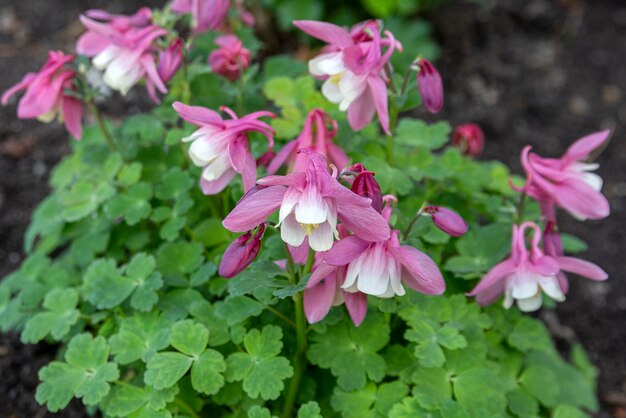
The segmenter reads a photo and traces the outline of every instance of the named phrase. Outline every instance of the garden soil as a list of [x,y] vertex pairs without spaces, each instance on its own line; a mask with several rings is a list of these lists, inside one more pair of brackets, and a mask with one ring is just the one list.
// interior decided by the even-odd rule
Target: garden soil
[[[584,257],[606,268],[611,278],[605,283],[596,283],[573,277],[569,299],[552,311],[544,310],[539,316],[548,324],[560,348],[565,349],[574,342],[581,342],[600,371],[598,393],[602,403],[598,418],[626,418],[626,290],[621,273],[626,267],[626,260],[622,252],[626,247],[626,37],[626,3],[622,0],[494,0],[454,1],[427,14],[442,49],[438,67],[442,74],[446,91],[444,111],[436,116],[420,113],[426,120],[449,119],[452,124],[475,122],[482,126],[486,135],[485,159],[500,159],[520,173],[519,151],[527,143],[543,156],[558,156],[574,140],[587,133],[606,128],[613,129],[613,140],[599,159],[599,173],[605,180],[604,190],[611,204],[612,214],[607,220],[581,223],[562,215],[561,228],[584,239],[590,246]],[[61,126],[15,119],[15,105],[0,108],[0,277],[16,269],[23,259],[22,238],[33,210],[49,191],[47,179],[51,169],[69,150],[66,134]],[[40,67],[49,49],[73,50],[73,42],[82,29],[76,18],[83,9],[101,7],[110,11],[128,13],[143,5],[158,6],[163,1],[133,0],[62,0],[0,0],[0,92],[20,80],[23,74]],[[24,346],[15,334],[0,335],[0,418],[87,417],[83,405],[75,400],[65,411],[52,415],[34,401],[38,369],[55,357],[56,348],[48,345]],[[148,106],[143,89],[135,89],[122,102],[104,110],[113,117],[140,112]]]

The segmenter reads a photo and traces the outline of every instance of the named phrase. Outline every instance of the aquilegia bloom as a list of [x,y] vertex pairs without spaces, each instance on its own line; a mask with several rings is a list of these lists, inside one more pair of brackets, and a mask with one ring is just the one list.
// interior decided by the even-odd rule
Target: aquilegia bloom
[[156,39],[167,34],[166,30],[154,25],[150,24],[151,16],[150,11],[144,8],[132,16],[125,16],[111,15],[103,11],[95,10],[88,11],[79,18],[87,30],[78,40],[76,48],[78,53],[91,57],[94,68],[104,72],[103,80],[106,85],[124,95],[145,76],[147,91],[154,102],[159,102],[156,90],[166,94],[167,89],[157,71],[155,60],[155,48],[153,44]]
[[[183,142],[191,142],[188,154],[195,165],[203,168],[201,179],[201,188],[205,194],[216,194],[222,191],[231,181],[237,173],[241,174],[245,193],[254,186],[256,178],[256,162],[249,148],[247,133],[252,132],[259,132],[269,140],[269,147],[273,146],[273,130],[267,123],[257,120],[261,117],[274,117],[274,113],[263,111],[257,112],[238,118],[230,108],[220,108],[233,119],[225,120],[216,112],[202,107],[190,106],[176,101],[173,106],[183,120],[200,127],[191,136],[183,138]],[[252,229],[262,222],[259,222],[239,232],[245,232]]]
[[49,122],[57,118],[64,123],[66,128],[71,135],[78,139],[82,138],[82,127],[81,122],[83,111],[82,103],[77,98],[65,93],[65,90],[74,90],[73,79],[76,71],[62,67],[74,60],[74,56],[65,54],[59,51],[50,51],[46,62],[41,70],[37,73],[27,73],[19,83],[9,89],[2,95],[1,102],[5,106],[12,96],[23,90],[27,90],[19,101],[17,109],[18,119],[29,119],[36,118],[44,122]]
[[443,83],[440,75],[436,68],[427,60],[423,58],[419,58],[417,61],[417,65],[419,69],[417,76],[419,91],[424,105],[429,112],[433,113],[437,113],[443,108],[444,96]]
[[[353,322],[357,327],[361,324],[365,317],[367,312],[367,295],[360,292],[348,292],[341,288],[345,279],[347,266],[332,266],[323,262],[323,253],[316,253],[312,276],[308,282],[303,295],[304,308],[305,314],[309,323],[315,323],[321,321],[328,313],[332,306],[338,306],[345,303],[346,307]],[[348,236],[348,231],[340,224],[338,228],[340,238],[344,238]]]
[[531,146],[526,146],[522,152],[521,160],[527,176],[527,183],[522,190],[541,203],[545,208],[555,204],[564,209],[578,219],[600,219],[608,216],[610,212],[608,200],[601,194],[602,180],[597,174],[590,172],[596,169],[598,165],[583,162],[589,158],[592,152],[602,146],[607,141],[610,131],[606,130],[588,135],[578,140],[572,144],[561,158],[544,158],[530,152]]
[[[546,255],[538,246],[541,239],[541,230],[534,222],[526,222],[519,226],[514,225],[510,257],[492,268],[468,295],[475,296],[481,305],[492,304],[503,292],[505,296],[504,306],[509,309],[515,300],[520,310],[527,312],[539,309],[542,304],[542,291],[556,301],[565,301],[565,293],[567,289],[563,289],[559,281],[558,276],[561,270],[573,272],[593,280],[604,280],[608,277],[603,270],[591,263],[570,257]],[[526,228],[533,231],[530,251],[527,247],[525,236]]]
[[[369,242],[356,235],[348,236],[335,243],[330,251],[326,252],[323,257],[323,261],[328,265],[338,267],[343,266],[347,267],[345,280],[341,287],[348,292],[360,292],[378,297],[387,298],[397,295],[401,296],[405,294],[404,284],[421,293],[432,295],[437,295],[443,293],[445,289],[445,282],[439,269],[435,263],[429,256],[410,246],[400,245],[398,237],[399,231],[393,230],[387,240],[376,242]],[[391,218],[392,209],[388,204],[383,210],[383,217],[387,221]],[[309,283],[319,280],[318,275],[313,272]]]
[[452,143],[455,146],[461,149],[464,154],[475,157],[482,153],[484,146],[484,133],[478,124],[472,123],[460,124],[454,129]]
[[269,165],[267,170],[269,174],[273,174],[277,172],[282,165],[286,162],[288,167],[288,172],[292,172],[305,171],[308,159],[308,154],[297,152],[301,149],[309,149],[318,153],[325,157],[341,171],[348,162],[348,158],[344,151],[338,146],[331,141],[337,135],[337,125],[336,121],[332,120],[329,115],[320,109],[313,109],[306,118],[303,130],[296,139],[287,143],[275,157]]
[[184,46],[182,39],[176,37],[169,45],[167,49],[159,52],[159,57],[157,71],[159,76],[164,83],[168,82],[172,78],[173,78],[181,66],[184,58],[183,54]]
[[[401,49],[401,45],[389,31],[385,31],[385,38],[381,38],[379,24],[374,20],[356,26],[351,32],[341,27],[324,22],[302,20],[292,22],[302,31],[329,44],[320,55],[309,62],[309,69],[312,75],[326,79],[321,91],[327,99],[339,105],[340,110],[348,112],[348,120],[353,130],[359,130],[369,124],[376,113],[384,131],[390,136],[387,88],[387,79],[384,68],[396,48]],[[383,55],[382,47],[388,48]]]
[[311,248],[316,251],[327,251],[332,247],[334,238],[338,234],[337,227],[338,219],[357,236],[368,241],[383,241],[388,239],[390,231],[387,221],[371,207],[371,200],[359,196],[340,184],[328,171],[325,159],[321,155],[305,149],[309,156],[306,172],[297,172],[284,176],[268,176],[257,181],[258,186],[265,188],[243,197],[223,222],[225,227],[234,232],[245,232],[258,225],[279,208],[279,223],[282,240],[293,247],[299,247],[307,237]]
[[251,53],[248,49],[244,48],[241,40],[232,34],[229,34],[220,36],[215,40],[215,44],[220,48],[211,52],[208,58],[208,62],[211,68],[214,72],[223,76],[231,81],[236,81],[241,75],[244,70],[249,67],[251,60]]
[[225,251],[218,270],[220,276],[227,278],[232,278],[240,273],[253,262],[259,252],[261,245],[261,241],[265,231],[265,225],[261,224],[255,230],[249,231],[234,240]]
[[230,0],[174,0],[171,7],[174,13],[183,14],[192,14],[192,26],[195,32],[204,32],[210,30],[216,30],[220,28],[228,13],[230,5]]

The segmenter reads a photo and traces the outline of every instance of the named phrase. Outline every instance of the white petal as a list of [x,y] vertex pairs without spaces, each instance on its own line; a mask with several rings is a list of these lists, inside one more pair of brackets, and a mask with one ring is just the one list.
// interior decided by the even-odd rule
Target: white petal
[[327,218],[327,206],[321,194],[317,190],[317,189],[309,184],[302,193],[295,209],[296,220],[300,223],[305,224],[320,224],[326,222]]
[[341,102],[344,98],[343,94],[339,88],[340,76],[336,75],[331,77],[324,82],[322,86],[322,94],[331,102],[337,104]]
[[309,70],[312,75],[317,77],[336,74],[342,72],[345,68],[343,64],[341,52],[334,52],[332,53],[322,54],[309,61]]
[[219,155],[218,151],[214,146],[206,137],[202,136],[193,142],[189,148],[188,152],[189,156],[195,165],[201,167],[205,166],[209,164],[215,160]]
[[295,206],[298,202],[302,193],[297,188],[293,187],[289,187],[286,192],[283,198],[279,211],[279,220],[278,225],[282,224],[283,221],[292,213]]
[[102,51],[92,59],[92,63],[94,68],[102,72],[108,65],[121,51],[119,47],[112,45],[110,45]]
[[283,222],[280,228],[281,230],[281,239],[286,243],[292,246],[298,247],[303,243],[306,236],[306,232],[295,219],[295,216],[289,215]]
[[344,110],[348,108],[352,102],[363,94],[368,85],[366,75],[362,76],[355,75],[354,73],[347,71],[338,83],[339,88],[343,97],[343,100],[340,105],[340,110]]
[[549,296],[553,299],[558,302],[562,302],[565,300],[565,296],[562,291],[557,279],[556,276],[551,276],[547,277],[544,277],[540,279],[539,283],[543,291]]
[[517,299],[517,305],[520,310],[524,312],[532,312],[538,310],[542,305],[542,297],[541,293],[537,293],[536,295],[530,298],[521,299]]
[[388,292],[389,282],[389,272],[387,269],[387,264],[384,250],[381,245],[374,245],[371,251],[368,252],[368,257],[364,259],[358,279],[357,284],[359,291],[368,294],[381,297]]
[[325,223],[320,224],[315,228],[313,228],[309,236],[309,244],[312,249],[317,252],[327,251],[331,249],[334,239],[333,232],[328,222],[323,222]]
[[212,181],[217,179],[221,177],[227,170],[231,168],[230,161],[227,155],[221,155],[209,164],[207,165],[202,174],[203,178],[208,181]]
[[357,259],[352,261],[349,265],[346,273],[346,277],[342,286],[343,289],[353,293],[357,291],[356,282],[357,278],[360,273],[363,264],[363,260],[368,256],[370,250],[366,250],[363,254],[360,255]]
[[406,293],[401,281],[401,267],[397,261],[393,257],[388,257],[387,268],[389,272],[390,282],[390,286],[393,290],[394,294],[400,296],[404,296]]
[[538,280],[538,276],[527,272],[518,272],[511,276],[512,296],[515,299],[522,299],[529,298],[535,295],[539,292]]

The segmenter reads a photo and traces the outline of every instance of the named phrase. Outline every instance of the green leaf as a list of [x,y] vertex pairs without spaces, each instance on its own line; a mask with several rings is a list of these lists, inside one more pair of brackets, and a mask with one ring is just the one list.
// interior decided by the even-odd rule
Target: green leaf
[[255,405],[248,410],[247,415],[248,418],[274,418],[271,414],[271,412],[266,408],[260,407],[262,406]]
[[141,177],[142,168],[142,164],[139,162],[133,162],[123,166],[121,170],[118,174],[118,180],[123,186],[127,187],[135,185]]
[[545,368],[537,366],[531,366],[524,371],[520,378],[520,384],[525,390],[537,399],[544,405],[548,407],[555,407],[558,401],[560,392],[559,387],[559,382],[551,371]]
[[[160,417],[159,411],[165,416],[171,417],[169,411],[164,410],[166,404],[173,401],[178,391],[178,387],[175,386],[171,388],[163,390],[156,390],[150,387],[139,387],[127,384],[113,387],[109,397],[101,405],[108,415],[122,418],[131,416],[133,417],[146,415],[152,417]],[[136,413],[135,416],[130,414]]]
[[24,328],[21,335],[21,341],[24,343],[36,343],[40,341],[48,335],[58,341],[68,333],[72,325],[76,323],[80,317],[80,313],[76,308],[79,296],[77,290],[71,289],[52,289],[46,296],[43,303],[44,311],[36,314],[29,319]]
[[508,393],[507,396],[510,411],[520,418],[532,418],[538,416],[539,410],[539,405],[535,399],[522,390],[517,389]]
[[563,248],[566,253],[570,253],[574,254],[586,251],[588,249],[588,245],[581,239],[570,234],[564,233],[559,233],[562,241]]
[[109,382],[116,380],[120,376],[116,363],[107,362],[109,354],[109,349],[104,338],[100,337],[93,338],[90,334],[79,334],[70,341],[65,356],[66,362],[53,362],[41,369],[39,375],[41,382],[36,391],[36,399],[40,404],[47,403],[49,411],[53,412],[65,408],[73,396],[82,398],[84,405],[95,405],[108,394],[110,387]]
[[209,337],[209,332],[202,324],[196,323],[192,320],[186,320],[175,323],[171,330],[171,333],[169,338],[171,345],[179,351],[190,356],[195,357],[199,356],[205,349],[208,343]]
[[326,333],[315,332],[311,337],[312,343],[308,352],[308,357],[312,363],[321,367],[330,369],[332,374],[337,377],[339,387],[345,391],[356,390],[364,388],[368,378],[376,382],[381,381],[385,375],[386,364],[382,356],[377,353],[389,342],[390,329],[380,315],[369,315],[360,327],[354,327],[350,321],[345,319],[335,325],[328,327]]
[[286,357],[278,356],[282,348],[282,330],[276,326],[270,325],[264,327],[261,332],[255,329],[248,332],[244,338],[244,345],[247,353],[233,353],[227,359],[227,381],[243,381],[243,390],[253,399],[260,397],[266,400],[278,399],[284,387],[284,380],[293,375],[293,369]]
[[228,284],[229,292],[231,296],[239,296],[248,294],[252,294],[255,290],[266,287],[276,287],[277,285],[273,279],[277,276],[283,274],[283,270],[273,262],[268,260],[256,262],[252,264],[238,275],[230,280]]
[[117,306],[125,300],[132,292],[136,286],[133,280],[121,274],[118,269],[115,260],[110,259],[108,260],[100,259],[94,261],[86,271],[84,281],[84,287],[86,294],[88,300],[100,309],[108,309]]
[[224,385],[224,380],[223,373],[226,369],[226,364],[221,353],[211,349],[204,352],[194,363],[191,370],[191,380],[193,388],[202,393],[209,395],[215,395]]
[[352,392],[345,392],[338,388],[337,387],[331,399],[331,406],[337,411],[341,412],[342,416],[346,418],[375,418],[376,416],[375,411],[371,409],[376,399],[377,388],[374,383],[368,383],[363,389]]
[[399,403],[395,405],[391,410],[389,414],[389,418],[424,418],[433,416],[419,406],[418,402],[413,398],[408,398],[404,399],[401,404]]
[[169,345],[169,336],[172,325],[172,321],[157,312],[142,314],[142,313],[126,318],[121,323],[119,332],[111,337],[109,343],[116,362],[122,364],[127,364],[137,360],[141,359],[145,362],[149,361],[154,355],[158,351],[165,348]]
[[165,276],[183,277],[195,271],[203,262],[203,248],[201,244],[197,243],[192,243],[184,241],[180,241],[172,243],[165,243],[159,249],[156,256],[158,270]]
[[501,384],[501,380],[493,370],[482,368],[474,368],[461,373],[454,382],[454,391],[455,397],[461,406],[469,410],[474,410],[483,409],[493,414],[502,414],[506,408],[507,404],[505,393],[507,389]]
[[570,405],[558,405],[555,409],[552,418],[590,418],[589,415]]
[[550,353],[555,351],[552,344],[551,339],[544,325],[538,320],[526,317],[522,317],[517,323],[508,338],[508,343],[513,347],[523,352],[526,352],[530,350],[538,350]]
[[215,312],[219,317],[227,322],[231,326],[240,323],[253,316],[257,316],[261,314],[264,308],[263,304],[253,299],[246,296],[231,296],[215,304]]
[[217,316],[213,307],[209,302],[204,300],[195,302],[190,306],[189,313],[198,321],[205,325],[209,332],[209,346],[220,346],[230,341],[230,337],[229,328],[226,322],[221,319]]
[[420,406],[429,410],[439,409],[448,401],[452,399],[452,393],[451,376],[449,372],[442,368],[426,368],[422,367],[417,369],[412,377],[412,381],[416,384],[413,394]]
[[152,386],[156,389],[163,389],[168,388],[176,384],[187,372],[191,367],[193,363],[194,359],[183,354],[174,352],[162,352],[154,355],[147,364],[147,368],[144,377],[145,383]]
[[444,121],[429,125],[422,120],[418,120],[405,118],[401,120],[398,126],[396,140],[398,144],[414,147],[423,147],[429,149],[436,149],[441,147],[448,142],[448,138],[451,131],[450,125]]
[[95,183],[85,180],[80,180],[73,185],[69,190],[60,193],[60,203],[63,207],[62,211],[63,219],[67,222],[74,222],[84,218],[92,213],[104,202],[115,195],[115,190],[109,183]]
[[299,408],[297,418],[323,418],[321,415],[321,410],[316,401],[311,401],[304,404]]
[[149,201],[152,196],[152,186],[147,183],[139,183],[127,189],[128,191],[113,197],[105,206],[105,211],[108,216],[113,219],[122,217],[128,225],[132,226],[149,217],[152,209]]

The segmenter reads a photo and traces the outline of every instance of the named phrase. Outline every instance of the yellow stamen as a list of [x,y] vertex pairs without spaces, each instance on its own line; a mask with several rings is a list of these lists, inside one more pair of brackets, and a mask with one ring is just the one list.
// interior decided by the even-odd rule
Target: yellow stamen
[[311,234],[313,230],[317,230],[319,228],[319,224],[305,224],[301,223],[300,226],[302,229],[306,229],[306,234],[307,236]]

